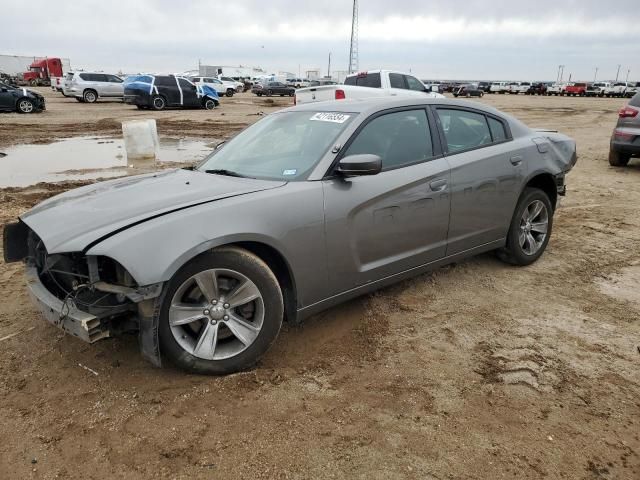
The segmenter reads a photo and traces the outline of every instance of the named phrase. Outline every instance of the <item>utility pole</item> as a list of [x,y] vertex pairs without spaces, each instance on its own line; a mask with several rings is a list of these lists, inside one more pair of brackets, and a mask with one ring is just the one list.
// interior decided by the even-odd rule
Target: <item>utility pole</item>
[[356,72],[359,70],[358,47],[358,0],[353,0],[352,24],[351,35],[348,72],[351,74]]
[[630,73],[630,69],[628,69],[625,82],[628,82]]
[[565,65],[559,65],[557,78],[556,83],[561,83],[563,78],[564,71]]
[[616,82],[618,81],[621,65],[618,65],[617,70],[617,72],[615,80]]
[[596,81],[599,68],[597,66],[595,69],[594,80],[594,84]]
[[331,66],[331,52],[329,52],[328,61],[327,78],[330,78],[331,76],[330,72]]

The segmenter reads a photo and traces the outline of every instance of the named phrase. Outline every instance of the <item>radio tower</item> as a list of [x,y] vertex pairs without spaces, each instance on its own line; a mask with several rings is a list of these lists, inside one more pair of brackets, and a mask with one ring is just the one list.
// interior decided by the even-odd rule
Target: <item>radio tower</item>
[[349,60],[349,66],[348,70],[349,74],[358,72],[359,68],[358,51],[358,1],[354,0],[353,3],[352,26],[351,35],[350,49]]

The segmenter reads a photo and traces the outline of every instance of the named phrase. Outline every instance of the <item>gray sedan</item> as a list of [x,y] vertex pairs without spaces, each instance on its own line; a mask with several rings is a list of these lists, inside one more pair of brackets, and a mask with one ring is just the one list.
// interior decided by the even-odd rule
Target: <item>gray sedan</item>
[[539,259],[548,244],[558,196],[565,194],[565,175],[576,162],[575,141],[550,131],[534,131],[510,116],[481,104],[456,100],[407,98],[317,103],[286,109],[265,117],[216,150],[197,167],[107,181],[73,190],[45,201],[4,228],[5,261],[25,261],[30,296],[48,321],[90,343],[126,331],[138,331],[142,353],[157,366],[166,360],[191,372],[223,374],[253,366],[275,340],[283,321],[297,322],[328,307],[406,278],[473,255],[494,250],[508,263],[525,266]]

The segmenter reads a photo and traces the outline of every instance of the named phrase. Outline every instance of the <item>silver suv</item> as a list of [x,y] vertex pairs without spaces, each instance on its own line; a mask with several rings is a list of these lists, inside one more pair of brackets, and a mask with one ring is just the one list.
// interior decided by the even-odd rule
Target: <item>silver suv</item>
[[71,72],[66,75],[64,82],[63,93],[66,96],[75,97],[79,102],[94,103],[100,98],[116,98],[123,99],[124,93],[123,79],[115,75],[103,73],[81,72]]

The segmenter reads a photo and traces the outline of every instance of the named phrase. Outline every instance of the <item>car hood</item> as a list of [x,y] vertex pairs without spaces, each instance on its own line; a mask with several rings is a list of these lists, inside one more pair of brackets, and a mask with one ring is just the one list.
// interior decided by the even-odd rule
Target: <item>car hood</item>
[[20,217],[42,240],[49,253],[80,251],[113,234],[132,226],[175,211],[226,198],[284,186],[286,182],[261,180],[217,175],[188,170],[168,170],[162,172],[118,179],[94,184],[72,190],[44,201]]

